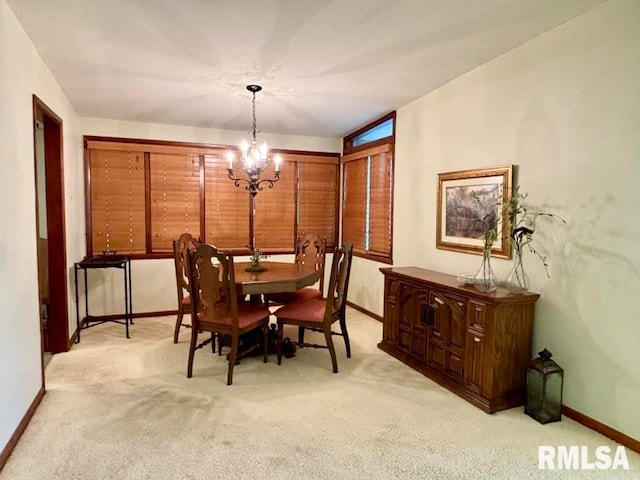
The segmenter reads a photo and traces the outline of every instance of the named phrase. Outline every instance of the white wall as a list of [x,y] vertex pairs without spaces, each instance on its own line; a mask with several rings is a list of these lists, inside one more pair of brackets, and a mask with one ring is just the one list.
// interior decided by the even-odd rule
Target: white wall
[[[41,387],[41,342],[39,322],[36,244],[35,177],[32,116],[32,94],[35,94],[63,119],[67,242],[67,257],[70,265],[84,247],[78,240],[84,237],[84,213],[82,199],[82,153],[78,117],[60,88],[4,0],[0,0],[0,169],[0,294],[0,397],[0,451],[5,446]],[[70,301],[70,324],[75,326],[75,312]]]
[[[547,346],[565,369],[564,404],[640,440],[640,315],[634,298],[640,290],[640,160],[640,2],[614,0],[535,39],[398,110],[395,175],[394,234],[394,263],[398,266],[414,265],[454,274],[474,271],[481,261],[478,256],[435,249],[436,179],[439,172],[511,164],[519,165],[519,183],[533,205],[540,205],[567,218],[568,226],[541,224],[536,236],[550,257],[552,278],[548,280],[540,263],[530,256],[524,257],[534,289],[543,295],[536,306],[534,353]],[[354,302],[382,315],[383,276],[374,272],[378,265],[366,261],[354,263],[351,290]],[[498,259],[492,263],[498,276],[505,277],[511,263]]]
[[[248,136],[247,131],[234,131],[196,127],[145,123],[119,120],[91,118],[81,118],[81,128],[84,135],[108,136],[130,138],[203,143],[227,145],[237,145]],[[260,134],[260,139],[268,142],[270,148],[328,152],[341,152],[342,142],[340,138],[279,135],[264,132]],[[247,130],[251,126],[247,123]]]
[[[83,135],[88,135],[158,140],[231,145],[237,145],[247,136],[247,132],[228,131],[193,127],[142,123],[107,119],[81,118],[81,128]],[[176,309],[175,276],[172,259],[152,260],[132,260],[132,291],[134,312],[150,312]],[[95,315],[122,313],[124,308],[122,271],[112,270],[96,270],[88,272],[89,308],[90,314]],[[265,132],[260,137],[268,142],[271,148],[329,152],[341,152],[342,139],[270,134]],[[293,256],[280,255],[271,257],[270,261],[293,261]],[[326,264],[330,266],[331,257],[329,255]],[[236,261],[244,261],[249,259],[240,257]]]

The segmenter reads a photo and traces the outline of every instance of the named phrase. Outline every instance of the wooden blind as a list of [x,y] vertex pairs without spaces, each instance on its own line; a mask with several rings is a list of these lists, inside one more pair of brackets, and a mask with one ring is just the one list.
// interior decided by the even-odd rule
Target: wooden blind
[[365,252],[366,220],[367,188],[367,157],[353,160],[344,164],[344,184],[342,229],[343,229],[342,240],[352,242],[354,246],[354,251]]
[[[295,224],[296,202],[295,198],[296,176],[296,164],[284,161],[281,167],[280,180],[271,188],[264,184],[265,189],[255,197],[254,234],[255,240],[255,247],[274,252],[293,252],[295,241]],[[273,164],[270,164],[260,178],[274,178]]]
[[390,256],[391,252],[392,218],[392,192],[391,185],[393,184],[392,173],[392,153],[388,152],[370,156],[370,182],[369,193],[370,197],[369,220],[369,253],[375,255]]
[[151,242],[152,252],[172,252],[173,240],[178,238],[184,232],[190,233],[196,238],[200,237],[199,178],[199,159],[197,155],[160,154],[150,153],[150,187],[151,209]]
[[238,187],[227,176],[228,161],[221,155],[205,155],[205,241],[222,249],[246,248],[250,243],[250,194],[242,186]]
[[[337,234],[339,155],[330,153],[283,151],[282,175],[272,189],[263,183],[264,188],[253,200],[242,182],[238,188],[228,177],[228,161],[224,158],[227,148],[223,146],[85,136],[84,140],[87,163],[87,250],[89,254],[98,254],[106,250],[139,255],[171,255],[172,241],[185,231],[223,249],[245,251],[249,245],[274,252],[294,252],[295,234],[317,233],[326,237],[330,249],[335,245]],[[260,177],[273,178],[273,169],[271,165]],[[236,173],[240,178],[246,175],[239,169]]]
[[327,248],[335,248],[336,238],[336,204],[338,181],[338,164],[299,162],[298,167],[298,235],[314,233],[327,238]]
[[144,153],[135,151],[90,150],[90,172],[92,252],[94,255],[104,252],[117,252],[125,254],[144,253],[146,248],[145,237],[145,188]]

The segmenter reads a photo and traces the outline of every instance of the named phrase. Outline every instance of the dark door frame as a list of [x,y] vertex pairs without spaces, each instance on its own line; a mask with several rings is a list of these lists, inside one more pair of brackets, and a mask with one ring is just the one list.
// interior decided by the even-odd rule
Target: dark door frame
[[[63,123],[61,118],[57,115],[41,100],[33,94],[34,165],[37,170],[36,147],[36,120],[41,112],[44,129],[45,170],[47,217],[49,295],[50,299],[48,326],[48,343],[52,353],[65,352],[69,350],[69,336],[66,253],[65,218],[63,144]],[[37,179],[36,182],[36,232],[38,232],[38,216]]]

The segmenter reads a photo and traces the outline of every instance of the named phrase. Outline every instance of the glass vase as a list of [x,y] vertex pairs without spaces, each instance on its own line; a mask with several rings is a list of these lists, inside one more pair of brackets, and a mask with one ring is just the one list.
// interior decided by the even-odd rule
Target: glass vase
[[524,269],[523,260],[523,252],[515,248],[512,268],[506,278],[504,287],[513,292],[525,292],[530,287],[529,279]]
[[482,292],[492,292],[496,290],[497,286],[497,279],[491,267],[490,258],[490,250],[483,251],[482,263],[479,269],[475,275],[473,284],[476,289]]

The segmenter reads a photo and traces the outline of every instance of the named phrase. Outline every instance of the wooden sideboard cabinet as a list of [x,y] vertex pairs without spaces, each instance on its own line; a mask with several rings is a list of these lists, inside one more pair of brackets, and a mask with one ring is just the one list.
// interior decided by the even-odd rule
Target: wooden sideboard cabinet
[[531,357],[532,330],[534,315],[534,304],[540,295],[532,293],[514,294],[499,288],[496,292],[482,293],[470,286],[459,283],[454,276],[414,267],[380,268],[385,277],[385,292],[383,338],[378,347],[462,397],[486,412],[491,413],[524,404],[525,395],[526,369]]

